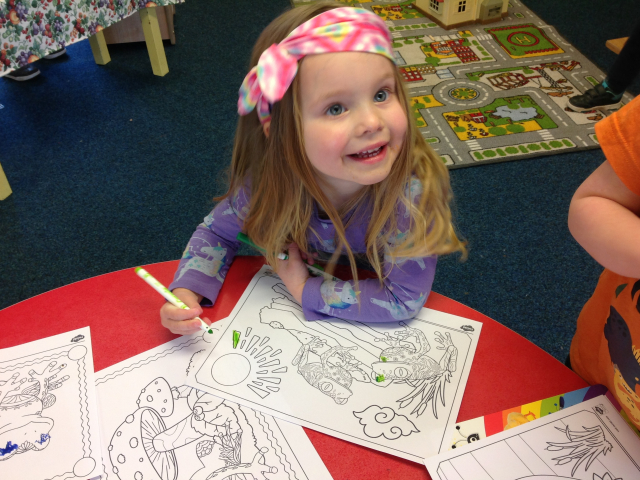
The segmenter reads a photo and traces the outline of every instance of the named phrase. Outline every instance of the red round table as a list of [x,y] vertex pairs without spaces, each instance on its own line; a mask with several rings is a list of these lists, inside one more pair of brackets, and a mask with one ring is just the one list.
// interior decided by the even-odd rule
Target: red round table
[[[159,309],[165,300],[135,275],[131,268],[80,281],[31,298],[0,311],[0,348],[5,348],[87,326],[91,327],[94,362],[97,371],[176,338],[159,324]],[[483,326],[458,418],[462,421],[584,387],[586,383],[574,373],[544,351],[514,332],[488,317],[447,297],[431,292],[426,307],[482,322]],[[424,466],[304,428],[307,434],[335,480],[378,479],[429,479]],[[263,257],[236,257],[214,307],[205,309],[205,315],[211,320],[218,320],[228,315],[252,278],[264,263]],[[170,261],[143,267],[167,286],[172,280],[178,261]],[[347,270],[338,268],[338,275],[348,279]]]

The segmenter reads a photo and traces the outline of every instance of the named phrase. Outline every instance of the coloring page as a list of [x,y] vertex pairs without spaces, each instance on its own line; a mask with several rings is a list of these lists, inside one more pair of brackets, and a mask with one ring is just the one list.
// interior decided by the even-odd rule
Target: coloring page
[[626,423],[606,396],[598,396],[587,401],[465,446],[424,460],[433,480],[636,480],[640,478],[640,440]]
[[0,479],[38,480],[95,479],[100,475],[102,464],[97,407],[95,397],[92,349],[89,327],[80,329],[10,348],[0,350]]
[[446,450],[449,437],[444,434],[455,422],[480,333],[481,323],[424,308],[413,320],[375,324],[336,320],[306,322],[300,307],[286,289],[279,278],[266,266],[253,278],[216,340],[210,344],[188,380],[191,386],[292,422],[362,445],[421,463],[426,451],[433,454]]
[[[331,480],[331,476],[301,427],[276,420],[272,417],[185,385],[185,380],[198,356],[203,354],[207,345],[218,333],[214,332],[181,337],[98,372],[96,380],[96,387],[101,413],[101,427],[106,480]],[[220,327],[221,321],[211,325],[214,330]]]

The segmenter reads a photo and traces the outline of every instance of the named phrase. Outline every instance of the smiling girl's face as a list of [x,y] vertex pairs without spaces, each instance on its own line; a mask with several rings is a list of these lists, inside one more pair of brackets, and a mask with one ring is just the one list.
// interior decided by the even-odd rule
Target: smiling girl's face
[[299,69],[300,94],[300,104],[304,141],[307,155],[321,181],[321,187],[336,208],[355,194],[364,186],[379,183],[388,176],[401,148],[408,126],[406,112],[398,96],[393,63],[379,54],[356,52],[342,52],[306,56]]

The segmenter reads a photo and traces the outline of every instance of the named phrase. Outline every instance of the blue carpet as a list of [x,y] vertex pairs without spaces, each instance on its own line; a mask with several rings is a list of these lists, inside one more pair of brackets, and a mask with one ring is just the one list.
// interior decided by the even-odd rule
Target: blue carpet
[[[60,60],[37,62],[43,73],[31,82],[19,83],[0,78],[1,163],[15,193],[0,204],[0,308],[62,285],[119,269],[178,258],[192,232],[213,205],[211,199],[224,191],[224,171],[229,161],[235,124],[237,91],[244,76],[251,46],[264,26],[288,6],[288,0],[238,0],[231,2],[189,0],[176,8],[176,46],[164,42],[170,71],[166,77],[153,77],[144,43],[108,47],[113,61],[104,66],[95,65],[88,41],[72,45]],[[573,241],[566,226],[567,209],[574,190],[605,159],[600,151],[588,151],[451,171],[458,225],[471,248],[468,261],[460,264],[455,257],[440,259],[434,290],[477,309],[517,331],[559,359],[566,358],[577,315],[593,289],[601,268]],[[574,1],[528,0],[527,5],[606,72],[616,56],[604,48],[605,40],[628,35],[640,14],[640,5],[630,0],[608,1],[605,13],[599,0]],[[638,94],[640,86],[636,81],[630,92]]]

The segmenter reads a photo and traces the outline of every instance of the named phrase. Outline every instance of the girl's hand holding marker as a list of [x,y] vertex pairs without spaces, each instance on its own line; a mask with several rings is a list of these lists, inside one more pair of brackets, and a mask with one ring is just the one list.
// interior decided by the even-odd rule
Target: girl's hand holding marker
[[161,309],[161,324],[175,334],[184,335],[192,334],[200,330],[212,332],[209,328],[211,321],[205,318],[209,324],[199,317],[203,311],[199,303],[201,300],[198,295],[191,291],[183,288],[178,288],[171,292],[149,273],[140,266],[135,269],[136,274],[165,298],[168,302]]

